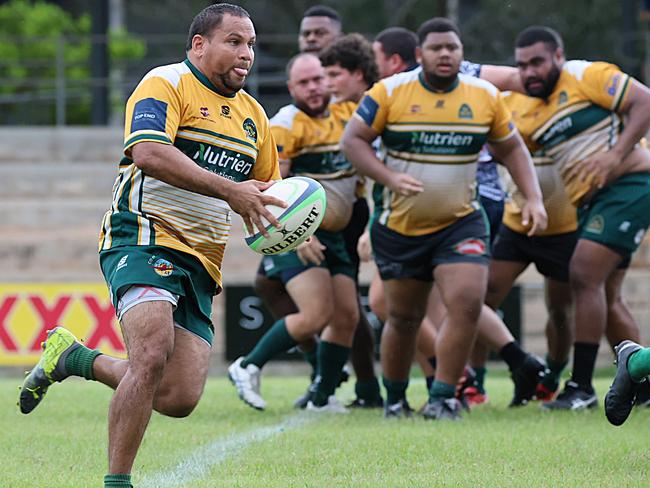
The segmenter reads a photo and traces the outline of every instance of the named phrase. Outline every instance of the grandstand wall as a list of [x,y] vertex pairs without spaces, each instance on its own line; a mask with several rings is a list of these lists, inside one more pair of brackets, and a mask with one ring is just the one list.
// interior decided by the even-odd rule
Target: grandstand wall
[[[97,260],[97,240],[101,218],[110,203],[112,187],[122,146],[122,132],[120,128],[104,127],[15,127],[0,130],[0,262],[0,286],[26,283],[103,283]],[[641,328],[643,341],[650,344],[650,241],[647,237],[636,255],[624,285],[624,296]],[[542,355],[545,351],[544,330],[545,313],[542,279],[534,269],[529,269],[523,277],[523,339],[527,348]],[[235,216],[224,263],[224,284],[250,284],[259,263],[259,257],[247,248],[243,241],[243,223]],[[222,361],[224,348],[223,300],[217,299],[215,303],[215,361]],[[363,265],[362,282],[369,282],[373,271],[371,265]],[[612,358],[606,346],[600,352],[602,362]]]

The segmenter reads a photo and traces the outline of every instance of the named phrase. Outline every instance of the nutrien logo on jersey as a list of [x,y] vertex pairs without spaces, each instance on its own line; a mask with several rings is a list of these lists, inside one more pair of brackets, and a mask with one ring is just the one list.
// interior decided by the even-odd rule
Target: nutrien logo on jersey
[[486,246],[485,242],[481,239],[467,239],[460,242],[454,246],[454,251],[459,254],[464,255],[484,255],[486,251]]
[[237,153],[209,145],[199,144],[199,148],[193,156],[192,159],[196,161],[201,161],[209,165],[214,166],[213,168],[206,167],[205,169],[221,174],[221,170],[232,171],[246,175],[248,175],[252,169],[253,165],[252,163],[244,159],[241,153]]
[[174,268],[172,263],[162,258],[156,259],[156,256],[152,256],[148,261],[148,264],[152,265],[155,271],[159,276],[166,277],[172,274]]

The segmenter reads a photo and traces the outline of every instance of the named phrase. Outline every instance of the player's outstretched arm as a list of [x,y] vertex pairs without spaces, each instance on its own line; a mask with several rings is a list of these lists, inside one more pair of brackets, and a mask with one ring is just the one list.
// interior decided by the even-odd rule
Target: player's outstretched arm
[[525,94],[525,92],[518,69],[510,66],[486,65],[481,65],[480,78],[490,82],[502,91],[513,91]]
[[409,196],[419,193],[423,190],[422,183],[408,174],[395,172],[391,170],[378,159],[371,144],[378,135],[374,130],[358,118],[354,117],[348,121],[342,140],[342,148],[347,158],[360,173],[389,188],[394,192],[404,196]]
[[537,177],[531,157],[518,132],[514,132],[511,136],[504,140],[490,143],[490,148],[496,160],[502,161],[510,173],[515,183],[525,197],[526,202],[522,209],[522,224],[526,226],[530,225],[529,236],[544,230],[547,225],[547,215],[543,203],[542,195]]
[[286,208],[286,203],[278,198],[262,194],[262,191],[271,186],[274,182],[262,182],[254,180],[249,180],[242,182],[234,182],[204,169],[200,167],[175,147],[171,145],[152,142],[141,142],[132,147],[132,158],[136,166],[146,174],[159,180],[182,189],[209,196],[223,199],[228,203],[233,211],[241,215],[249,232],[254,233],[253,225],[267,237],[269,236],[261,219],[262,216],[270,223],[279,228],[280,224],[274,216],[266,209],[264,205],[275,205]]

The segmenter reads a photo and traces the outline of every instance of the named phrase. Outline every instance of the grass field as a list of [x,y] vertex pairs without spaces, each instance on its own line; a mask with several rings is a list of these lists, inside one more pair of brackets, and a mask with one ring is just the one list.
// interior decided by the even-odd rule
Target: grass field
[[[306,378],[264,377],[262,391],[270,406],[266,412],[256,412],[239,401],[233,388],[223,378],[211,378],[199,408],[187,419],[170,419],[157,415],[153,417],[134,467],[133,485],[140,487],[223,487],[332,487],[365,486],[410,487],[438,486],[543,487],[650,486],[648,471],[650,456],[650,410],[636,411],[624,426],[616,429],[607,423],[601,406],[595,412],[550,414],[540,412],[536,403],[514,411],[506,408],[512,389],[510,380],[502,374],[488,377],[490,404],[476,408],[460,422],[426,422],[422,419],[384,420],[379,411],[356,411],[348,415],[322,415],[294,411],[290,406],[306,385]],[[99,487],[106,470],[106,421],[110,390],[93,382],[69,380],[52,388],[43,404],[28,417],[19,413],[15,405],[19,379],[0,378],[0,450],[4,457],[0,473],[0,487]],[[409,392],[412,404],[417,407],[426,398],[422,379],[413,379]],[[601,402],[613,372],[609,370],[595,382]],[[353,396],[349,383],[339,395],[343,400]]]

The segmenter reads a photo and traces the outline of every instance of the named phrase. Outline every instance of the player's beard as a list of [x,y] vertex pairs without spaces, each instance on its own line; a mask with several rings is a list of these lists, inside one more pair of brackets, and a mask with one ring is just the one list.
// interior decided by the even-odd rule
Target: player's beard
[[302,101],[294,101],[295,106],[305,113],[311,117],[318,117],[322,115],[326,112],[329,105],[330,99],[330,94],[323,96],[323,101],[321,105],[315,108],[310,107],[306,102]]
[[559,67],[554,63],[545,80],[535,79],[532,81],[538,81],[542,83],[542,88],[531,91],[528,87],[529,82],[530,84],[531,79],[527,80],[524,86],[526,92],[529,96],[538,98],[547,99],[553,92],[555,88],[561,72]]
[[224,95],[232,96],[244,87],[246,79],[245,78],[240,82],[231,78],[230,71],[225,73],[217,75],[221,86],[218,86],[218,88],[222,88],[224,91]]

